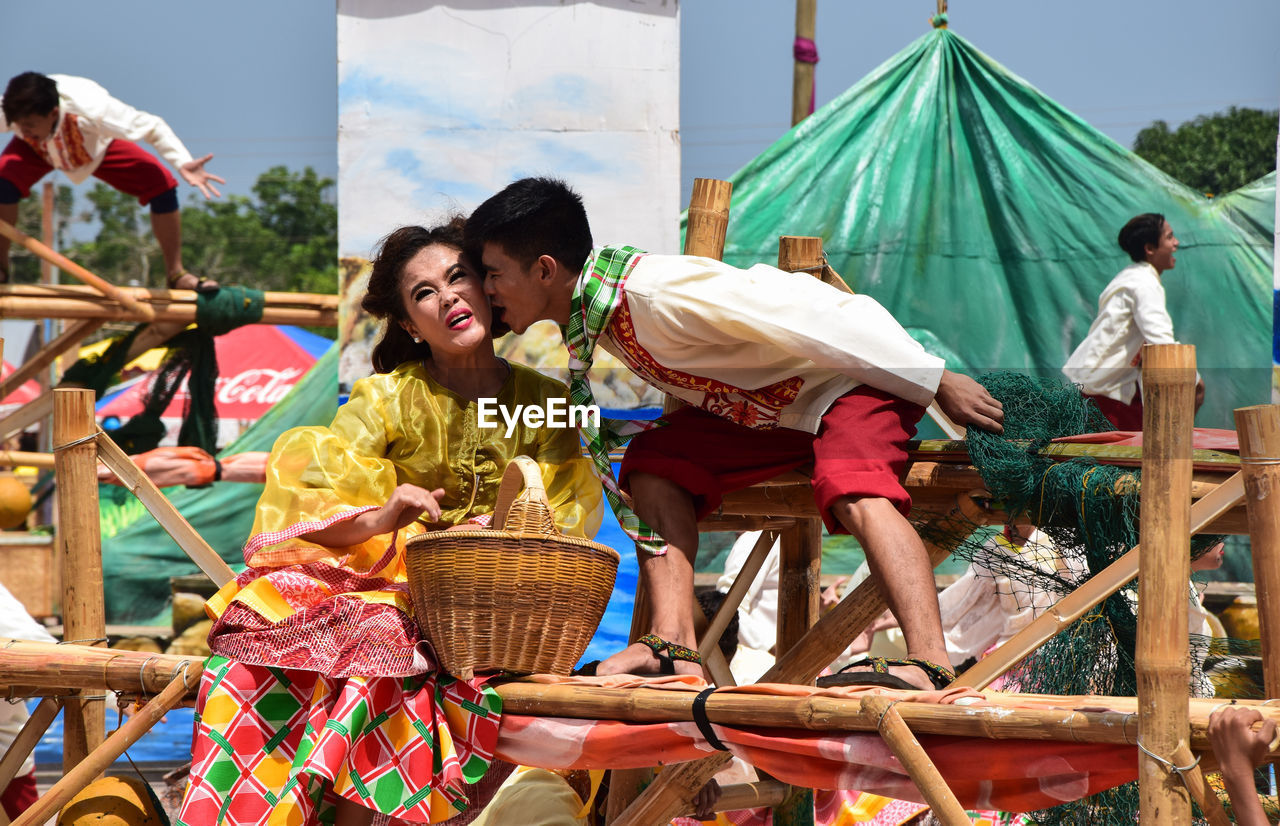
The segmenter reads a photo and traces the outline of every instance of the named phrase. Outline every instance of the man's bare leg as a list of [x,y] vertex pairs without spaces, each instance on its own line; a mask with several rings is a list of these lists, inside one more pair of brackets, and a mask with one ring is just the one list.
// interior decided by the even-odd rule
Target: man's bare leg
[[[11,242],[6,236],[0,236],[0,272],[3,276],[0,283],[7,282],[10,271],[9,254]],[[16,227],[19,211],[19,203],[0,204],[0,219]]]
[[[698,533],[694,506],[688,493],[670,481],[650,474],[633,474],[630,478],[631,492],[637,515],[668,542],[666,555],[656,557],[640,551],[639,588],[644,589],[650,609],[650,632],[667,641],[695,649],[697,645],[693,613],[693,562],[698,546]],[[659,659],[647,645],[636,643],[605,660],[597,668],[597,675],[632,673],[654,674],[658,672]],[[701,666],[695,663],[675,660],[676,673],[702,675]]]
[[[889,500],[881,498],[855,499],[843,496],[832,505],[833,516],[859,541],[864,550],[872,578],[880,587],[890,610],[899,623],[907,645],[909,658],[927,660],[940,665],[949,666],[941,624],[940,611],[933,571],[924,545],[916,531]],[[934,689],[927,675],[917,667],[891,667],[889,672],[922,689]]]
[[[181,210],[165,213],[150,213],[152,230],[163,255],[165,265],[166,285],[173,286],[182,289],[194,289],[201,284],[199,277],[192,274],[182,275],[185,271],[182,261],[181,252],[182,231],[181,226]],[[202,286],[207,289],[217,286],[215,282],[206,279]]]

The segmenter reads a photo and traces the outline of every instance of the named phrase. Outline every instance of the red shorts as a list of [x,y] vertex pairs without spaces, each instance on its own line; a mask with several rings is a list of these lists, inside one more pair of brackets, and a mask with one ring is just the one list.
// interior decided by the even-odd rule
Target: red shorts
[[1085,394],[1085,398],[1089,399],[1094,402],[1102,413],[1112,424],[1116,430],[1131,431],[1141,431],[1143,427],[1143,406],[1140,392],[1132,402],[1126,404],[1107,397]]
[[[153,155],[132,142],[114,139],[109,145],[105,157],[92,175],[118,190],[138,198],[140,204],[144,206],[157,196],[177,186],[176,180],[164,164]],[[32,147],[20,138],[14,137],[0,154],[0,177],[9,181],[18,189],[22,197],[27,197],[35,183],[53,169]]]
[[751,429],[697,408],[685,407],[665,417],[668,425],[636,435],[627,448],[620,468],[619,483],[627,491],[630,473],[648,473],[670,480],[691,494],[699,520],[718,509],[725,493],[741,489],[812,463],[812,485],[816,503],[829,533],[848,533],[831,515],[831,506],[839,497],[889,499],[904,516],[910,511],[911,500],[900,481],[909,459],[905,444],[913,438],[925,408],[863,384],[838,399],[822,417],[818,435],[782,427],[769,430]]

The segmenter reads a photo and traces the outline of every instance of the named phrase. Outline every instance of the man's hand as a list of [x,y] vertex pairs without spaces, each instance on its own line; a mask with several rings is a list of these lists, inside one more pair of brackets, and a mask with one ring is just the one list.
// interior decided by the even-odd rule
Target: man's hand
[[[1270,745],[1276,733],[1276,723],[1264,719],[1258,710],[1244,707],[1227,707],[1211,713],[1207,729],[1207,734],[1220,765],[1225,787],[1231,801],[1236,822],[1242,826],[1264,826],[1269,823],[1254,787],[1253,770],[1260,765],[1270,752]],[[1251,725],[1263,719],[1261,727],[1255,731]]]
[[963,426],[975,426],[998,434],[1003,432],[1003,406],[980,384],[972,378],[945,369],[934,399],[943,412],[957,424]]
[[220,197],[220,193],[210,182],[225,184],[224,179],[205,170],[203,166],[213,158],[212,153],[203,157],[186,162],[179,167],[180,174],[187,183],[199,189],[206,198]]

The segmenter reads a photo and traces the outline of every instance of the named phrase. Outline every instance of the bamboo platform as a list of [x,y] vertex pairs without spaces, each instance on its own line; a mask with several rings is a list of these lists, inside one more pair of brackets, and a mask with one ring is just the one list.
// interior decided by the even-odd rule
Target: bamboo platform
[[[1164,424],[1149,431],[1146,451],[1109,449],[1111,461],[1143,464],[1143,541],[1153,546],[1142,556],[1135,548],[1039,620],[958,680],[979,688],[1020,660],[1035,642],[1139,574],[1185,588],[1184,540],[1197,531],[1246,532],[1253,538],[1254,560],[1263,610],[1263,659],[1269,697],[1280,691],[1277,612],[1280,607],[1275,538],[1280,516],[1270,491],[1280,491],[1280,469],[1263,460],[1280,454],[1280,407],[1237,410],[1242,456],[1192,454],[1185,386],[1164,398],[1158,393],[1147,410]],[[819,691],[784,698],[744,692],[716,692],[704,701],[708,720],[726,726],[771,726],[802,731],[879,731],[943,823],[957,824],[958,803],[913,735],[939,733],[985,738],[1133,745],[1141,737],[1179,764],[1191,750],[1206,752],[1205,724],[1215,702],[1145,694],[1138,698],[1046,698],[988,693],[987,705],[945,706]],[[108,650],[101,647],[0,641],[0,688],[10,697],[44,697],[12,748],[0,760],[0,781],[18,765],[60,708],[65,715],[64,776],[17,824],[41,823],[174,705],[192,701],[204,663],[197,659]],[[93,424],[91,391],[60,389],[48,401],[55,420],[65,635],[74,640],[101,640],[104,636],[95,466],[101,457],[215,583],[227,582],[232,572],[129,459]],[[783,556],[777,662],[761,681],[806,685],[884,608],[884,598],[870,580],[820,619],[816,613],[821,549],[819,521],[804,477],[788,477],[735,494],[704,526],[756,526],[783,538]],[[507,711],[515,714],[645,722],[686,722],[693,719],[694,692],[508,681],[495,685]],[[983,488],[960,442],[920,443],[905,480],[918,506],[912,517],[944,531],[1005,518],[983,505]],[[670,766],[645,789],[616,771],[609,820],[619,826],[654,826],[688,810],[692,795],[728,760],[722,751],[704,759]],[[127,304],[145,307],[159,320],[180,291],[143,291],[104,301],[85,288],[35,295],[9,288],[0,290],[0,313],[28,306],[22,301],[59,301],[67,312],[114,305],[110,312],[136,313]],[[1145,613],[1141,634],[1160,628],[1158,649],[1139,654],[1139,669],[1157,665],[1144,687],[1176,679],[1168,657],[1187,648],[1185,600],[1173,600],[1174,610]],[[734,789],[725,798],[773,804],[777,826],[796,826],[805,807],[805,791],[766,782],[749,789]],[[722,245],[728,193],[723,187],[695,186],[695,193],[723,197],[724,204],[691,205],[688,238]],[[144,709],[104,742],[98,697],[107,689],[148,699]],[[1161,810],[1187,802],[1159,764],[1143,764],[1144,784],[1162,795]],[[779,256],[830,278],[814,238],[801,240]],[[1187,774],[1203,805],[1211,806],[1198,770]],[[729,685],[719,667],[709,656],[709,668],[718,685]],[[950,550],[934,545],[927,548],[936,565]],[[699,648],[713,648],[718,616]],[[1256,704],[1264,716],[1280,721],[1280,709]],[[1066,457],[1078,448],[1052,447]],[[1179,383],[1195,371],[1179,368]],[[643,627],[643,605],[638,605],[637,626]],[[99,315],[75,316],[97,324]]]

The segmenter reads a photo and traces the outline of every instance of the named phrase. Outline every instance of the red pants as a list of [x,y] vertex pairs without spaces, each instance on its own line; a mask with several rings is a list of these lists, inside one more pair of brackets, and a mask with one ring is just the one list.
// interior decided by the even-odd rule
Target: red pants
[[37,801],[38,797],[37,781],[34,770],[25,775],[19,775],[12,780],[0,796],[0,803],[10,820],[14,820],[23,812]]
[[1133,431],[1141,431],[1143,426],[1143,407],[1141,393],[1137,393],[1130,403],[1123,403],[1107,397],[1085,394],[1085,397],[1094,402],[1102,413],[1112,424],[1116,430]]
[[829,533],[848,533],[831,515],[830,507],[839,497],[889,499],[905,516],[912,501],[900,482],[908,457],[905,444],[913,438],[924,408],[863,384],[838,399],[824,415],[817,435],[787,428],[756,431],[697,408],[685,407],[666,417],[668,425],[636,435],[625,452],[619,475],[620,487],[629,490],[628,477],[634,473],[648,473],[670,480],[691,494],[699,519],[718,509],[725,493],[744,488],[812,463],[812,485],[816,503]]
[[[144,206],[157,196],[175,187],[178,183],[164,164],[153,155],[132,142],[114,139],[109,145],[105,157],[92,175],[118,190],[138,198],[140,204]],[[32,147],[20,138],[14,137],[0,154],[0,177],[10,181],[19,191],[22,197],[28,196],[33,185],[53,169]]]

